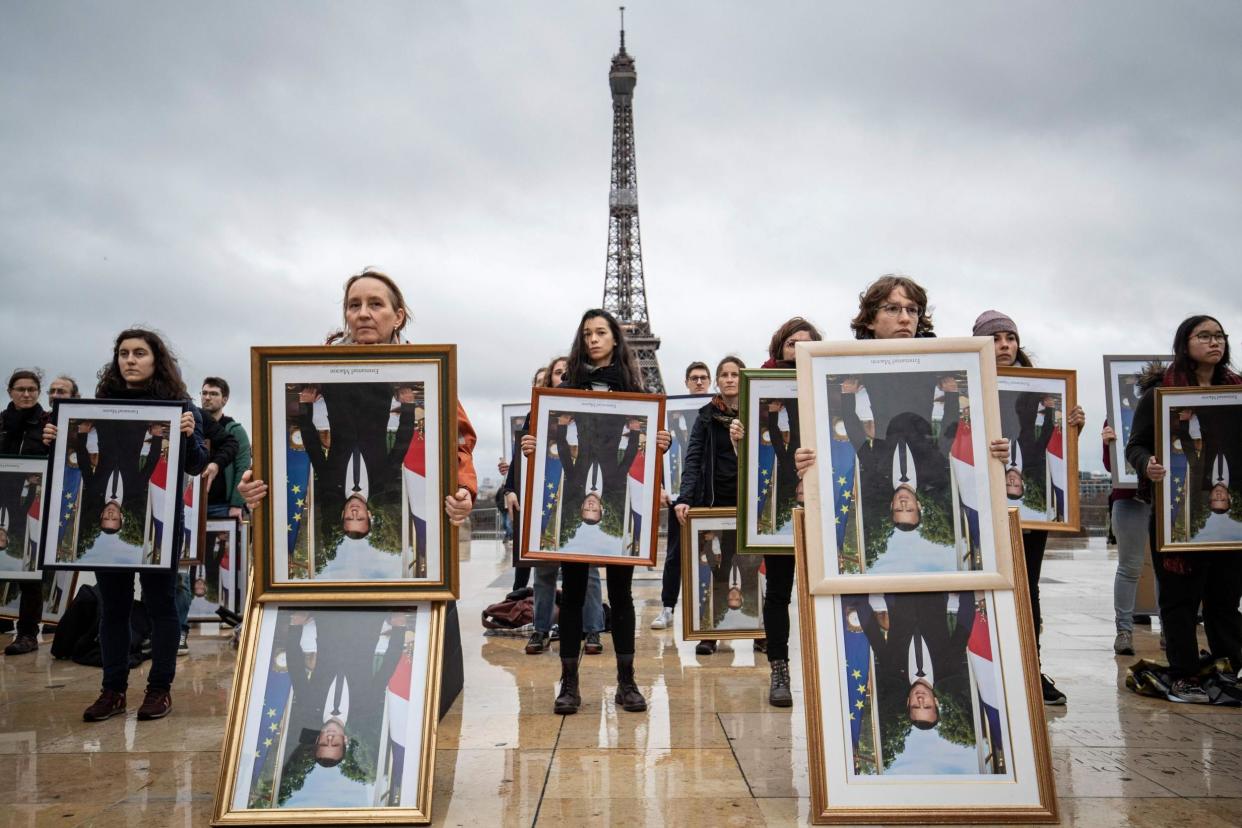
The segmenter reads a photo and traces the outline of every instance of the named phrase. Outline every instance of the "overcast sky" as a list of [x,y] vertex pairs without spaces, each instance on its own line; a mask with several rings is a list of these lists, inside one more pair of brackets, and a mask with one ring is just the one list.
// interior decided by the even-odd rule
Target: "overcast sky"
[[[607,77],[618,29],[615,3],[217,3],[9,2],[0,7],[0,326],[4,370],[33,364],[92,383],[117,331],[132,323],[152,324],[170,337],[193,389],[204,374],[222,374],[235,386],[228,412],[249,424],[249,345],[318,343],[340,320],[340,285],[368,264],[396,276],[414,307],[413,341],[458,343],[460,396],[481,435],[476,464],[487,477],[500,451],[500,403],[523,400],[533,368],[569,347],[580,311],[602,302],[612,115]],[[791,314],[808,315],[832,338],[846,338],[860,289],[886,271],[907,273],[928,287],[940,335],[967,335],[977,313],[994,307],[1012,314],[1041,366],[1076,369],[1089,423],[1082,444],[1084,468],[1100,468],[1096,438],[1103,414],[1101,354],[1165,352],[1177,322],[1190,312],[1216,312],[1228,331],[1242,328],[1238,285],[1242,254],[1242,6],[1220,3],[697,3],[629,2],[626,43],[638,66],[635,112],[643,250],[651,319],[670,391],[688,362],[735,352],[757,366],[773,330]]]

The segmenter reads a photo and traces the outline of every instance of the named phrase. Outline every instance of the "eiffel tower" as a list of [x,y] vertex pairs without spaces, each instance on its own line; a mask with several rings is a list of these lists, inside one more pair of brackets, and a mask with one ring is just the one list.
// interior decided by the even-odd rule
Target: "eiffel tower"
[[609,202],[609,229],[603,307],[617,317],[625,329],[630,346],[635,349],[646,390],[653,393],[665,392],[656,352],[661,342],[652,332],[648,315],[643,272],[639,224],[636,161],[632,101],[636,78],[635,62],[625,49],[624,7],[621,7],[620,50],[612,59],[609,77],[613,107],[612,163]]

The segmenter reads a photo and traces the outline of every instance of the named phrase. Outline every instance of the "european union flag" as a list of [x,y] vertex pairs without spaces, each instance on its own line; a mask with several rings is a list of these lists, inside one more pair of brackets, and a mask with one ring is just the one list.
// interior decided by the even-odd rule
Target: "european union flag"
[[775,450],[771,445],[760,440],[758,455],[757,478],[758,486],[754,495],[757,513],[762,514],[775,484]]
[[[285,710],[289,702],[291,691],[291,680],[289,673],[276,670],[274,664],[269,667],[260,718],[257,740],[252,752],[254,764],[251,779],[251,797],[262,781],[270,782],[274,776],[275,766],[268,767],[269,756],[276,750],[280,742]],[[250,807],[256,807],[256,803],[250,801]],[[301,665],[289,665],[296,669]]]
[[297,544],[300,528],[310,517],[308,510],[307,492],[309,480],[310,468],[309,455],[303,450],[287,446],[286,450],[287,488],[287,508],[288,522],[287,527],[288,551],[291,556]]
[[555,516],[561,481],[563,473],[563,466],[558,458],[549,456],[545,461],[544,491],[541,500],[542,507],[541,518],[541,535],[546,532],[549,525],[549,521]]
[[57,539],[57,549],[64,541],[65,532],[70,528],[77,507],[81,486],[81,473],[78,468],[66,466],[64,474],[63,491],[59,513],[59,519]]
[[1175,523],[1178,518],[1182,506],[1187,502],[1189,494],[1187,482],[1189,470],[1187,457],[1184,453],[1174,452],[1169,467],[1169,484],[1171,488],[1171,520]]
[[868,686],[871,649],[865,632],[849,630],[847,614],[851,608],[856,608],[861,621],[871,616],[871,608],[864,600],[861,606],[851,607],[843,605],[842,614],[843,639],[845,660],[845,678],[852,743],[855,749],[858,747],[864,710],[868,699]]
[[839,439],[833,438],[830,443],[831,465],[833,478],[831,482],[833,497],[833,512],[836,531],[836,541],[838,550],[843,548],[847,529],[857,506],[853,496],[856,454],[853,446],[848,439]]

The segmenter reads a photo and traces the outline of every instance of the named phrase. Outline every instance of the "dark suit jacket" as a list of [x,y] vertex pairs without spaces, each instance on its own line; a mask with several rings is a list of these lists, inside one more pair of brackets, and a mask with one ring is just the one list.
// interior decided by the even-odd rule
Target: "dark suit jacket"
[[964,674],[967,668],[965,648],[974,622],[974,593],[960,593],[956,628],[950,633],[947,611],[947,593],[902,593],[885,596],[889,611],[890,627],[886,638],[873,613],[860,614],[864,631],[875,655],[877,675],[889,677],[889,683],[907,687],[911,682],[908,670],[910,643],[916,633],[923,637],[932,661],[934,684],[938,687],[943,681]]
[[95,422],[99,448],[97,465],[92,469],[85,434],[74,434],[75,447],[83,482],[82,507],[84,511],[98,513],[106,503],[108,481],[115,470],[120,472],[123,488],[123,509],[133,515],[144,515],[149,480],[163,448],[163,438],[152,438],[149,451],[144,460],[140,453],[147,431],[147,425],[141,422],[100,420]]
[[614,432],[610,426],[619,424],[616,419],[610,418],[606,423],[591,423],[594,428],[579,428],[578,454],[576,460],[572,455],[565,428],[557,426],[555,436],[559,459],[564,471],[566,489],[574,494],[571,503],[580,502],[588,482],[587,478],[592,465],[598,463],[601,471],[600,492],[601,499],[623,497],[627,473],[637,454],[639,447],[638,433],[626,432],[629,436],[625,450],[618,456],[617,445],[622,435],[620,427]]

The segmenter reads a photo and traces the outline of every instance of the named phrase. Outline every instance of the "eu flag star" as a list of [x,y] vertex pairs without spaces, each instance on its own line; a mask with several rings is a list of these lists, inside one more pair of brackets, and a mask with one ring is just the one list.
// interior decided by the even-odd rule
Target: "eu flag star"
[[305,502],[304,499],[299,499],[295,501],[295,504],[299,509],[303,507]]
[[842,497],[846,500],[850,500],[852,497],[852,492],[848,491],[842,492]]
[[301,518],[301,513],[295,513],[293,516],[293,520],[296,521],[300,522]]
[[287,524],[286,532],[290,532],[294,529],[293,528],[292,524]]
[[840,511],[844,514],[848,514],[849,510],[849,505],[847,504],[842,504]]
[[857,669],[854,669],[851,674],[852,678],[856,680],[861,679],[861,671]]
[[845,476],[838,476],[838,485],[844,487],[847,481]]
[[277,732],[279,728],[278,724],[274,723],[273,723],[269,725],[269,730],[272,732]]
[[65,497],[66,501],[72,502],[73,498],[73,494],[71,493],[66,493]]
[[861,699],[856,702],[855,703],[855,708],[859,710],[863,709],[864,705],[864,703]]
[[861,684],[857,686],[857,692],[861,694],[865,694],[866,692],[866,686]]
[[273,740],[270,738],[265,738],[264,741],[264,746],[269,748],[273,745]]
[[294,484],[296,485],[291,486],[291,491],[293,494],[297,494],[301,493],[301,486]]
[[275,717],[276,715],[276,710],[273,708],[269,708],[267,713],[268,717]]
[[840,517],[836,516],[834,516],[834,525],[840,525],[841,521]]
[[856,717],[854,713],[850,711],[849,717],[850,721],[854,721]]

